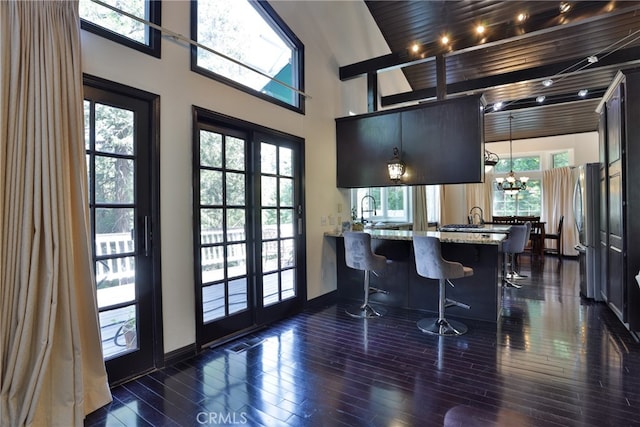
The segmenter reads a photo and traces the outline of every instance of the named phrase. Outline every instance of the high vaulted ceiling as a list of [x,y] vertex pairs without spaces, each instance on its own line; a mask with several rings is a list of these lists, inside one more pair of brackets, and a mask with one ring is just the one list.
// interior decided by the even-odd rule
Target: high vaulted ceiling
[[[597,130],[596,106],[618,70],[640,66],[640,1],[603,1],[571,2],[547,1],[494,1],[484,0],[450,1],[365,1],[393,54],[341,67],[341,78],[345,79],[372,72],[401,67],[412,89],[410,92],[381,96],[381,106],[391,106],[407,102],[435,99],[439,80],[441,95],[446,81],[446,96],[483,92],[487,103],[485,111],[485,141],[490,142],[509,139],[509,114],[513,115],[513,139],[518,139],[593,131]],[[444,34],[450,38],[448,44],[442,45],[441,38]],[[554,83],[546,88],[541,82],[549,78]],[[478,34],[476,29],[479,24],[484,25],[484,33]],[[577,92],[584,89],[588,91],[586,96],[580,97]],[[541,104],[536,100],[540,95],[546,98]],[[494,106],[499,102],[504,103],[501,110]]]

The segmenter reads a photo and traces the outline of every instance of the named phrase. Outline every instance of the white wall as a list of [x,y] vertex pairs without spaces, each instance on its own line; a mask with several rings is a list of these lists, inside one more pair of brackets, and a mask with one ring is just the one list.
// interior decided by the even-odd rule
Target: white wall
[[[324,232],[334,228],[340,216],[347,221],[349,205],[348,191],[336,189],[335,117],[366,112],[366,80],[361,78],[344,83],[339,81],[337,67],[388,53],[388,48],[363,2],[359,1],[277,1],[269,2],[305,45],[305,91],[313,97],[306,102],[306,114],[302,115],[277,106],[190,71],[190,49],[183,44],[163,37],[161,60],[82,31],[82,62],[83,72],[161,95],[160,127],[161,173],[162,292],[165,353],[195,343],[194,284],[193,269],[191,175],[191,109],[194,105],[305,138],[305,178],[307,237],[307,292],[309,300],[336,289],[334,242],[323,236]],[[190,35],[189,1],[162,1],[162,26],[181,34]],[[401,74],[391,73],[380,79],[380,92],[386,94],[409,89]],[[321,226],[321,217],[327,218],[327,225]]]
[[[530,153],[546,151],[564,151],[568,150],[573,153],[573,166],[585,163],[593,162],[597,162],[599,157],[598,144],[598,132],[588,132],[586,133],[574,134],[519,140],[513,140],[513,152],[514,156],[525,153]],[[509,158],[509,141],[503,141],[501,142],[489,143],[485,144],[485,148],[499,155],[501,159]]]

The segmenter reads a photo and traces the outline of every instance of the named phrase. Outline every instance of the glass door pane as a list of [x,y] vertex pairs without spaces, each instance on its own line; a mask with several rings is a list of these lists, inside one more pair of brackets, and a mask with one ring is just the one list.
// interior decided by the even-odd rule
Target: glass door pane
[[152,178],[149,172],[151,161],[150,113],[151,107],[149,101],[85,84],[84,91],[85,143],[87,167],[91,233],[96,282],[96,291],[103,353],[110,382],[116,382],[148,370],[154,366],[155,332],[153,316],[153,249],[150,242]]
[[246,138],[229,130],[205,127],[200,129],[197,142],[198,198],[196,206],[199,225],[198,245],[200,257],[199,267],[196,272],[199,283],[199,342],[208,342],[221,336],[231,328],[242,329],[252,322],[249,301],[250,293],[248,276],[249,270],[249,259],[247,253],[247,207]]
[[85,116],[94,119],[85,122],[85,135],[90,136],[87,152],[91,182],[91,209],[94,234],[94,249],[97,293],[104,359],[110,359],[124,353],[138,349],[137,338],[136,270],[135,213],[135,162],[133,137],[134,131],[134,111],[85,100]]
[[296,276],[296,255],[294,233],[295,227],[294,221],[296,217],[294,203],[295,199],[294,192],[295,186],[293,160],[293,149],[266,142],[261,142],[260,151],[261,218],[262,242],[262,303],[264,307],[292,298],[297,295]]
[[194,136],[194,243],[196,290],[196,326],[197,343],[201,348],[229,336],[248,332],[257,327],[277,320],[300,309],[304,301],[304,288],[301,293],[300,283],[304,278],[304,242],[301,201],[302,177],[302,140],[279,135],[276,142],[273,134],[259,133],[250,126],[241,126],[235,121],[229,122],[212,113],[197,109],[196,132]]

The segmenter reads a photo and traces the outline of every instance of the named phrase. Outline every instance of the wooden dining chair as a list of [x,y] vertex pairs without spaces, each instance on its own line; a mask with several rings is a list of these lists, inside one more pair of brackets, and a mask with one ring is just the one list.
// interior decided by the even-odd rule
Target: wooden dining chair
[[506,223],[507,224],[511,224],[515,222],[515,217],[513,216],[492,216],[492,222],[498,224]]
[[531,222],[530,242],[527,250],[531,255],[533,259],[533,256],[539,257],[542,261],[544,258],[544,240],[546,236],[545,229],[545,223],[538,221],[536,222]]
[[545,243],[547,239],[557,242],[555,248],[544,248],[545,253],[553,254],[557,254],[560,259],[563,255],[562,248],[562,232],[564,219],[564,215],[562,215],[559,220],[557,231],[556,233],[550,233],[545,235]]

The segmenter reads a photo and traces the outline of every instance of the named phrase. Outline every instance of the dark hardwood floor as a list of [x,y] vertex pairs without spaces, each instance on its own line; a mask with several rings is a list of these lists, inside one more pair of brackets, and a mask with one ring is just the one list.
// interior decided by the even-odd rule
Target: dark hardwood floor
[[640,347],[604,304],[586,301],[579,296],[578,262],[547,257],[544,263],[532,263],[524,256],[521,271],[530,276],[519,280],[523,289],[505,289],[505,316],[496,324],[465,321],[470,331],[459,338],[429,336],[417,330],[416,323],[425,313],[390,309],[386,317],[365,321],[345,315],[343,304],[309,310],[245,338],[202,353],[194,359],[163,369],[112,389],[114,402],[87,417],[85,426],[187,426],[208,425],[301,426],[611,426],[640,425]]

